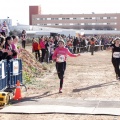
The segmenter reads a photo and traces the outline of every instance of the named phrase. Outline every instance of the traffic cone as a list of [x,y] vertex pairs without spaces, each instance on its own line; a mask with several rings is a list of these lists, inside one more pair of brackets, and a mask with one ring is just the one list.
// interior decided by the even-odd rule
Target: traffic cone
[[15,92],[14,100],[18,100],[22,98],[21,95],[20,82],[21,81],[17,80],[17,86]]

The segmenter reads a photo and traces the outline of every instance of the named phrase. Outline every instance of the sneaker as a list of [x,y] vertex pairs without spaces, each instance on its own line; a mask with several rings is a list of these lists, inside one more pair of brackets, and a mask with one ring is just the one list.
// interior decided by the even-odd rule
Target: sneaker
[[60,88],[59,91],[59,93],[62,93],[62,88]]

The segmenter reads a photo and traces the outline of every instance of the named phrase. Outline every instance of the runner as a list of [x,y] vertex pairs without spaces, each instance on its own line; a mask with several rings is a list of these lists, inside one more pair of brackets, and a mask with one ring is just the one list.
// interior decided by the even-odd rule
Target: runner
[[114,67],[116,75],[116,79],[119,80],[120,80],[120,68],[119,70],[120,62],[120,38],[116,38],[115,41],[114,39],[111,45],[112,49],[112,63]]
[[63,82],[64,74],[66,67],[66,59],[68,54],[70,57],[76,57],[81,55],[79,54],[72,54],[66,47],[65,49],[65,44],[64,40],[59,40],[58,43],[58,48],[56,48],[52,57],[52,59],[56,61],[56,68],[58,76],[60,80],[60,84],[59,93],[62,93]]

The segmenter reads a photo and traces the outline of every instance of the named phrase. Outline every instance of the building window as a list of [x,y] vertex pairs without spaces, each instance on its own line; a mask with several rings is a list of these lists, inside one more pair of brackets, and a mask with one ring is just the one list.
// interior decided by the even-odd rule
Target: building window
[[60,24],[56,24],[54,25],[58,25]]
[[73,18],[73,20],[76,20],[78,18]]
[[118,23],[110,23],[110,25],[116,25]]
[[51,18],[47,18],[47,20],[51,20]]
[[66,20],[69,20],[71,18],[66,18]]
[[70,20],[73,20],[73,18],[70,18]]
[[86,19],[93,19],[91,18],[83,18]]
[[60,20],[62,20],[62,18],[57,18]]
[[107,17],[107,19],[112,19],[109,17]]
[[70,23],[70,25],[75,25],[72,23]]
[[62,23],[59,23],[59,25],[62,25]]
[[84,25],[89,25],[89,23],[85,23]]
[[40,20],[40,18],[36,18],[36,20]]
[[96,23],[92,23],[92,25],[96,25]]
[[65,18],[62,18],[62,20],[65,20]]
[[86,25],[83,23],[81,23],[81,25]]
[[92,17],[92,19],[96,19],[96,17]]
[[109,23],[103,23],[103,25],[107,25]]
[[80,19],[83,20],[85,18],[83,17]]
[[43,18],[40,18],[40,20],[43,20]]
[[47,24],[49,26],[52,24]]
[[92,23],[88,23],[88,25],[92,25]]
[[117,19],[117,17],[111,17],[111,19]]
[[107,19],[107,17],[103,17],[103,19]]
[[96,19],[100,19],[100,17],[96,17]]

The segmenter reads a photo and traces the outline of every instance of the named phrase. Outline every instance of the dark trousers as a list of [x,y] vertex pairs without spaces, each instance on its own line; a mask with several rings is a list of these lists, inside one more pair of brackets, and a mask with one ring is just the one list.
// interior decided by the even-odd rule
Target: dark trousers
[[35,50],[35,58],[38,59],[38,57],[40,62],[40,51],[39,50]]
[[73,53],[77,52],[76,51],[76,46],[74,46],[73,49]]
[[44,57],[45,59],[46,50],[47,49],[41,49],[42,53],[41,63],[42,61],[43,63]]
[[60,80],[60,88],[64,87],[63,86],[63,82],[64,74],[66,67],[66,62],[62,62],[60,63],[56,62],[56,68],[58,76]]
[[120,76],[120,68],[119,70],[120,62],[120,58],[112,58],[112,63],[114,67],[116,75],[118,75],[119,78]]
[[90,50],[91,48],[91,55],[95,54],[94,53],[94,46],[91,45]]
[[25,50],[26,42],[25,40],[22,40],[22,46]]

